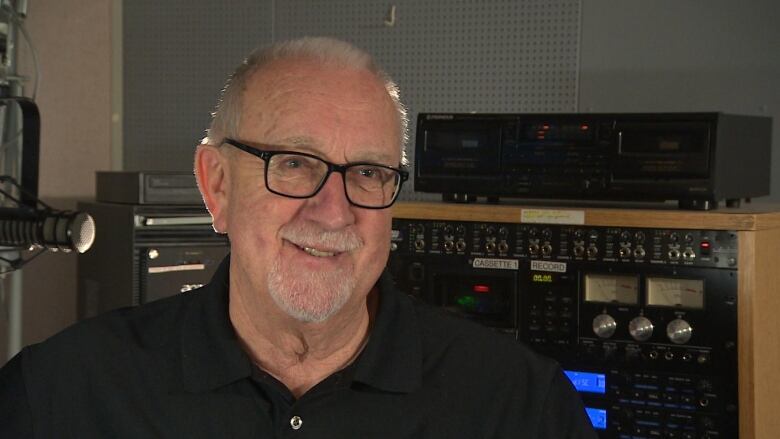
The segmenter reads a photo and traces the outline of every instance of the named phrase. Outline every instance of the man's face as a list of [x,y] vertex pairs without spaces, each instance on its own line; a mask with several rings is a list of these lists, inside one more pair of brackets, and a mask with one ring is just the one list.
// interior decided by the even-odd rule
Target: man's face
[[[263,300],[265,294],[290,316],[303,321],[324,321],[345,306],[359,307],[385,267],[389,251],[391,216],[389,209],[375,210],[351,206],[345,196],[342,175],[332,173],[319,193],[310,199],[293,199],[270,193],[264,186],[264,165],[263,160],[235,149],[230,155],[230,188],[226,213],[226,228],[231,240],[232,252],[231,282],[241,290],[245,300]],[[334,67],[303,60],[282,60],[251,76],[244,94],[238,141],[263,149],[280,149],[306,152],[338,164],[363,161],[398,167],[400,156],[399,122],[395,108],[381,81],[366,71]]]

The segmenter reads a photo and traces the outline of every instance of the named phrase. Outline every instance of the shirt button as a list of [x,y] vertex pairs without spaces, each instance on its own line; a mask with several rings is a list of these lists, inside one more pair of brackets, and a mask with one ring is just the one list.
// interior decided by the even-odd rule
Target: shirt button
[[298,416],[296,415],[291,418],[290,423],[291,427],[295,430],[297,430],[301,428],[302,424],[302,419]]

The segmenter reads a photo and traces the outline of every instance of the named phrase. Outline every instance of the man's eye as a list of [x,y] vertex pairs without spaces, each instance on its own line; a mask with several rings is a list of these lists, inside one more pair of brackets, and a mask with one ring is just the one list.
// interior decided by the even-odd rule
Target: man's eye
[[369,178],[374,178],[378,176],[378,173],[376,169],[372,168],[360,168],[358,172],[361,176]]
[[286,160],[285,159],[284,166],[285,168],[294,169],[299,168],[303,165],[299,159],[291,158]]

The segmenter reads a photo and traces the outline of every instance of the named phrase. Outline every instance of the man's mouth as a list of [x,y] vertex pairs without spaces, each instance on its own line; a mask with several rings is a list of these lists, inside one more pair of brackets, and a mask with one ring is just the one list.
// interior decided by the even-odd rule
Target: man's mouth
[[342,252],[337,249],[322,249],[309,246],[302,243],[297,243],[287,240],[287,242],[295,247],[311,256],[323,258],[328,257],[339,256]]
[[331,258],[328,260],[335,261],[340,260],[342,256],[349,254],[358,250],[363,246],[363,242],[355,232],[351,230],[331,231],[324,231],[313,226],[308,228],[304,225],[300,225],[296,227],[290,226],[286,226],[280,232],[280,238],[288,245],[294,247],[310,256],[317,258]]
[[324,251],[309,247],[298,247],[300,248],[305,252],[310,255],[317,257],[326,257],[335,256],[337,253],[334,252]]

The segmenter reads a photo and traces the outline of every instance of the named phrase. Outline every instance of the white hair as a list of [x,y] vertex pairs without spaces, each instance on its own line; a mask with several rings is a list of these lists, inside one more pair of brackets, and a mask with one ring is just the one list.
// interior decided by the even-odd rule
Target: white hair
[[221,145],[225,138],[234,138],[238,135],[241,116],[242,100],[249,79],[253,74],[277,60],[296,58],[310,59],[327,64],[333,64],[347,68],[364,69],[376,75],[384,84],[388,94],[394,103],[400,123],[401,155],[400,161],[403,166],[408,164],[406,149],[408,138],[408,116],[406,108],[401,101],[398,86],[375,62],[368,53],[345,41],[327,37],[306,37],[282,42],[256,49],[236,68],[223,89],[206,136],[202,143],[217,146]]

